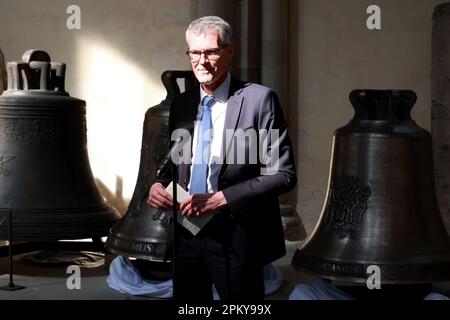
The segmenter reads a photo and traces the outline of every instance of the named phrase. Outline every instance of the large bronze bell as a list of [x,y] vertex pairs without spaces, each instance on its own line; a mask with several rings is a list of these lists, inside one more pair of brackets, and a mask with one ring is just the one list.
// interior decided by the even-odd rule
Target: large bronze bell
[[355,90],[349,96],[355,110],[354,118],[345,126],[337,130],[334,134],[329,182],[324,208],[314,231],[306,243],[295,252],[292,262],[294,268],[312,272],[324,278],[358,284],[365,282],[373,272],[368,266],[375,265],[379,267],[381,284],[417,284],[450,279],[450,241],[437,205],[433,173],[431,134],[417,125],[410,117],[410,111],[416,100],[415,92],[407,90]]
[[169,241],[171,228],[171,213],[164,212],[150,207],[147,203],[148,192],[151,185],[155,182],[157,169],[167,151],[167,141],[170,141],[168,122],[171,101],[181,92],[176,79],[185,79],[185,88],[191,88],[195,82],[194,74],[190,71],[165,71],[161,77],[167,92],[167,96],[160,104],[148,109],[146,113],[143,128],[141,155],[138,177],[133,196],[127,211],[121,220],[114,225],[111,229],[105,245],[106,249],[115,254],[156,262],[164,262],[170,260],[171,254]]
[[53,63],[46,51],[30,50],[24,53],[21,62],[11,62],[7,64],[8,88],[0,97],[0,221],[5,221],[0,228],[0,238],[5,239],[8,234],[7,223],[3,218],[12,211],[13,239],[38,241],[67,239],[98,238],[106,235],[112,224],[120,218],[118,212],[107,204],[98,190],[93,177],[88,159],[86,133],[85,101],[70,97],[64,87],[66,67],[64,63]]

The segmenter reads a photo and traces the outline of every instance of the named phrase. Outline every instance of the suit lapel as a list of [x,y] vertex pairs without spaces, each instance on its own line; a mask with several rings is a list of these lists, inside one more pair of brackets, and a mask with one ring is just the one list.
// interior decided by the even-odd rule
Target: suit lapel
[[[243,85],[244,84],[235,78],[232,76],[229,95],[229,99],[227,105],[222,142],[222,148],[223,152],[221,166],[219,170],[222,174],[222,168],[226,158],[226,155],[230,146],[234,132],[237,126],[238,122],[240,116],[244,98],[241,94]],[[228,137],[226,136],[228,131]]]
[[[227,106],[223,136],[223,143],[222,143],[225,154],[230,146],[232,134],[235,130],[237,126],[243,102],[243,96],[232,96],[229,100]],[[229,136],[227,139],[227,131]]]

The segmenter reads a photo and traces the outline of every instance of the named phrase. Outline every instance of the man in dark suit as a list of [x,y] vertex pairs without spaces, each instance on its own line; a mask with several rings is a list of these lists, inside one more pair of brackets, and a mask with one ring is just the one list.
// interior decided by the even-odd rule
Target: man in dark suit
[[[176,253],[174,283],[174,299],[186,301],[203,301],[212,300],[212,283],[216,288],[222,300],[264,300],[263,267],[286,254],[279,205],[278,196],[293,189],[297,183],[292,148],[283,114],[276,93],[270,89],[260,85],[240,81],[229,74],[228,67],[234,51],[229,24],[219,17],[209,16],[192,21],[186,32],[187,54],[200,86],[179,95],[172,103],[169,122],[170,131],[187,130],[192,137],[188,149],[192,153],[178,167],[178,183],[189,192],[190,196],[180,204],[181,213],[187,217],[212,217],[196,236],[178,224],[175,235]],[[165,210],[172,208],[173,199],[164,187],[171,181],[169,177],[154,184],[150,189],[148,202],[151,206]]]

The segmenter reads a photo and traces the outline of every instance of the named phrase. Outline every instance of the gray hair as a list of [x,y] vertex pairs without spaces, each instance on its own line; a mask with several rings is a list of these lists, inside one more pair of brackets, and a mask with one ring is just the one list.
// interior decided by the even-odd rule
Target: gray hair
[[195,20],[191,22],[186,31],[186,40],[188,40],[190,34],[197,35],[197,36],[202,35],[209,29],[215,29],[219,34],[221,45],[226,45],[231,43],[232,37],[232,30],[228,22],[217,16],[206,16]]

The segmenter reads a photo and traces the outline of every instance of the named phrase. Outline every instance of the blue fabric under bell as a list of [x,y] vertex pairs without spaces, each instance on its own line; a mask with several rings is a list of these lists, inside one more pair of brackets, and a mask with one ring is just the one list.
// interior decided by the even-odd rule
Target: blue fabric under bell
[[265,294],[266,296],[271,295],[278,291],[280,288],[284,280],[283,275],[279,267],[272,264],[268,264],[264,269],[264,274]]
[[172,284],[172,280],[162,281],[150,281],[142,278],[139,272],[126,256],[119,256],[112,260],[109,270],[110,274],[107,278],[107,282],[110,288],[131,295],[145,296],[154,298],[165,299],[172,298],[173,293]]
[[311,283],[307,284],[297,284],[289,296],[289,300],[353,300],[353,297],[339,289],[327,281],[320,278],[315,281]]
[[[315,281],[309,284],[297,284],[294,289],[289,296],[289,300],[354,300],[355,298],[348,294],[344,292],[332,284],[327,281],[320,278]],[[450,299],[446,296],[436,292],[432,292],[422,299],[425,300],[448,300]]]
[[450,298],[442,294],[436,292],[432,292],[426,296],[423,300],[450,300]]
[[[113,289],[127,294],[134,295],[145,296],[154,298],[165,299],[172,298],[173,293],[172,280],[162,282],[160,281],[151,281],[143,279],[139,272],[129,260],[126,256],[117,256],[111,263],[109,270],[110,270],[110,274],[107,278],[108,285]],[[264,268],[264,274],[265,296],[270,295],[278,291],[282,284],[284,279],[281,270],[277,266],[270,264]],[[214,287],[213,289],[214,299],[217,300],[221,300]]]

